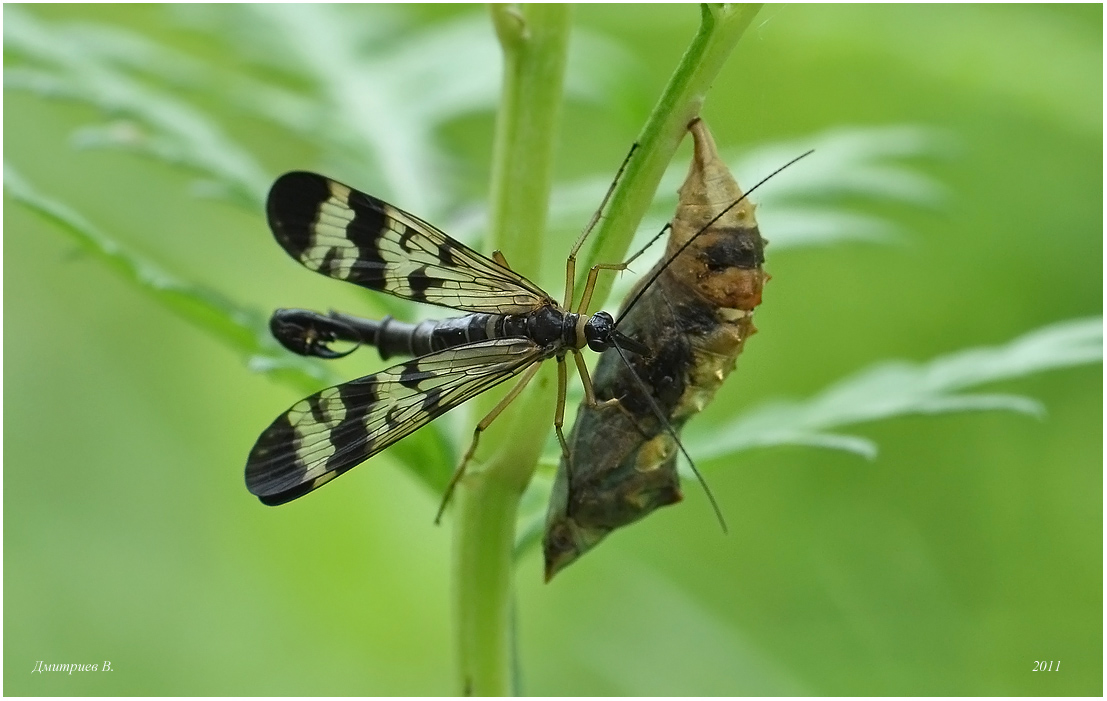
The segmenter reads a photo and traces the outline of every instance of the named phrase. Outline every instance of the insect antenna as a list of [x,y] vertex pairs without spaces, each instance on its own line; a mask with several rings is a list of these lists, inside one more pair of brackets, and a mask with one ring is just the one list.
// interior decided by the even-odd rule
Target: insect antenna
[[[751,187],[749,191],[722,210],[682,245],[666,260],[654,270],[652,274],[640,288],[628,304],[623,308],[615,322],[616,327],[640,299],[645,292],[673,261],[699,237],[736,206],[747,199],[754,191],[781,172],[815,151],[809,150],[778,168]],[[661,235],[659,234],[648,245],[652,244]],[[639,251],[631,260],[643,252]]]
[[648,387],[635,370],[626,357],[621,346],[613,338],[612,345],[636,382],[654,414],[659,420],[667,432],[673,439],[681,452],[686,458],[693,473],[703,488],[716,515],[724,534],[728,534],[728,528],[721,510],[710,488],[682,443],[676,431],[664,414],[653,397]]

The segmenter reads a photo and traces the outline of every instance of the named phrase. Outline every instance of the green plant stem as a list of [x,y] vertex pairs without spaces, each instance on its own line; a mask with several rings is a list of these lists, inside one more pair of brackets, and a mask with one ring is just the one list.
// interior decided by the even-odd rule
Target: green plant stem
[[[548,413],[535,406],[549,393],[528,392],[485,434],[482,444],[496,450],[486,459],[481,452],[456,491],[454,544],[455,618],[460,693],[475,695],[507,695],[514,692],[512,624],[514,531],[519,500],[536,464],[547,428],[529,429],[526,424],[549,423]],[[552,163],[558,128],[568,42],[569,9],[562,5],[493,6],[492,18],[504,52],[504,89],[496,126],[491,189],[491,244],[506,253],[513,268],[526,276],[537,275],[552,178]],[[544,368],[534,384],[549,385],[550,368]],[[508,440],[512,436],[525,436],[525,440]]]
[[[483,447],[493,450],[487,458],[482,450],[454,495],[456,514],[454,540],[455,614],[459,669],[459,690],[465,694],[502,695],[513,693],[512,662],[513,545],[519,500],[533,472],[549,427],[553,362],[548,365],[508,412],[483,435]],[[537,275],[552,175],[553,146],[556,140],[568,39],[569,13],[562,5],[498,6],[492,8],[493,21],[505,54],[504,90],[496,127],[491,194],[491,246],[506,252],[513,268],[526,276]],[[639,149],[615,191],[606,217],[596,232],[597,242],[587,259],[588,264],[621,258],[691,120],[698,114],[707,90],[760,5],[704,6],[701,26],[639,137]],[[597,299],[603,299],[610,288],[609,276],[602,276]],[[481,399],[487,412],[493,399]]]
[[[623,260],[636,230],[648,208],[665,171],[686,133],[688,123],[699,114],[707,92],[735,46],[760,8],[762,4],[703,4],[701,8],[701,26],[682,58],[637,139],[638,149],[612,194],[607,212],[594,233],[595,243],[584,258],[585,265],[577,269],[576,294],[578,299],[589,268],[596,263],[611,263]],[[593,297],[593,306],[606,300],[613,282],[613,276],[600,274]]]

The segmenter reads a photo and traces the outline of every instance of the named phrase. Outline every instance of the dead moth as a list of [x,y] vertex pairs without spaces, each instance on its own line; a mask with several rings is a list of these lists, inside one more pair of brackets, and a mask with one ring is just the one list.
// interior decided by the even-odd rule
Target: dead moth
[[762,289],[769,276],[762,270],[765,242],[760,235],[751,204],[719,156],[707,125],[699,118],[688,125],[694,141],[694,157],[687,177],[679,191],[679,202],[664,257],[630,293],[616,324],[621,332],[646,344],[650,352],[633,356],[614,348],[604,351],[592,376],[596,403],[582,402],[570,436],[568,456],[561,459],[551,497],[543,543],[547,581],[614,530],[682,499],[676,463],[678,447],[674,436],[690,417],[705,408],[733,368],[746,340],[757,331],[751,315],[762,299]]

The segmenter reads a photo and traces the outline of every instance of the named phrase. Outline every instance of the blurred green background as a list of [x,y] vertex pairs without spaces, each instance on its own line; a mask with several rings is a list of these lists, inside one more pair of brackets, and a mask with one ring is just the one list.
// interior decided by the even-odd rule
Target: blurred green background
[[[246,370],[242,355],[125,282],[48,223],[5,196],[4,693],[17,695],[440,694],[453,691],[449,599],[450,527],[431,524],[438,498],[387,456],[308,498],[279,509],[263,508],[242,486],[242,464],[260,429],[305,392]],[[1010,412],[898,418],[851,429],[880,443],[878,460],[811,448],[774,448],[702,465],[730,521],[731,535],[721,535],[701,492],[614,536],[546,587],[536,551],[520,562],[517,606],[523,691],[533,694],[1101,695],[1102,691],[1102,376],[1098,363],[992,385],[987,390],[1035,396],[1049,410],[1043,421]],[[1084,6],[765,6],[709,94],[704,114],[724,150],[787,140],[798,153],[813,136],[837,127],[919,126],[934,129],[945,146],[911,163],[946,192],[931,206],[862,200],[854,207],[895,223],[901,235],[892,246],[857,242],[768,252],[771,281],[753,338],[732,380],[697,424],[705,428],[775,397],[803,398],[879,360],[924,360],[972,346],[997,345],[1051,322],[1102,314],[1102,7]],[[261,211],[195,195],[194,175],[172,164],[91,145],[86,125],[110,123],[109,136],[131,128],[83,101],[49,101],[32,90],[8,89],[4,115],[5,159],[39,190],[71,207],[109,235],[180,276],[263,312],[284,305],[383,313],[368,296],[298,269],[272,241]],[[378,181],[382,167],[331,153],[245,106],[235,75],[311,92],[279,70],[283,39],[241,7],[61,6],[16,8],[42,27],[51,50],[80,52],[66,37],[70,22],[122,54],[136,35],[186,56],[215,80],[202,86],[152,65],[130,68],[151,91],[188,103],[258,162],[264,180],[292,168],[319,168],[421,213],[420,204],[462,221],[466,202],[482,201],[494,118],[486,107],[457,110],[430,134],[441,182],[397,193]],[[618,48],[625,78],[566,106],[556,174],[561,181],[612,174],[697,27],[696,6],[585,6],[574,11],[579,33]],[[467,57],[419,50],[419,38],[470,16],[494,54],[494,40],[481,7],[342,7],[326,11],[369,52],[410,47],[429,70]],[[29,674],[37,663],[111,662],[113,673]],[[5,72],[37,62],[5,37]],[[366,352],[340,366],[348,379],[380,367]],[[430,82],[413,78],[400,85],[418,103]],[[1032,672],[1036,660],[1061,661],[1060,672]],[[545,283],[559,291],[556,253]],[[404,78],[381,61],[377,80]]]

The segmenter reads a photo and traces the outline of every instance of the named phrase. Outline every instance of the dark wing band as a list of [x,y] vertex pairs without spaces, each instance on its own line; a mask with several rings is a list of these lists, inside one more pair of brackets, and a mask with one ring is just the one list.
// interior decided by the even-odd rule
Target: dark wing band
[[368,376],[323,390],[298,402],[275,420],[261,435],[250,453],[245,470],[247,488],[266,505],[280,505],[306,494],[352,468],[469,399],[510,378],[544,358],[542,348],[528,339],[510,338],[473,343],[422,356]]
[[270,190],[267,204],[268,222],[278,242],[295,259],[308,268],[325,275],[403,298],[467,311],[521,315],[554,301],[532,282],[453,239],[425,221],[376,198],[319,175],[305,172],[291,172],[279,177]]

